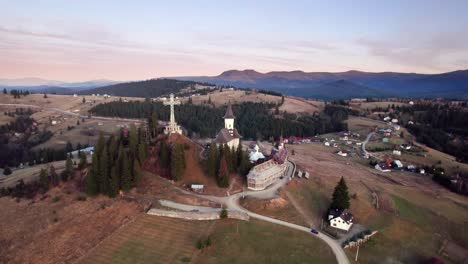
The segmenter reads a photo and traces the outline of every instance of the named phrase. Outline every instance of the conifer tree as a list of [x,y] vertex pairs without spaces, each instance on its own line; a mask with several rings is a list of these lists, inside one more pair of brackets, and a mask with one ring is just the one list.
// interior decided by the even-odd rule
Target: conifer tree
[[140,143],[139,145],[138,143],[138,155],[139,163],[142,167],[146,158],[147,153],[146,148],[144,144]]
[[92,166],[90,171],[86,177],[86,192],[90,195],[94,195],[98,194],[98,186],[97,182],[98,164],[97,153],[95,152],[92,157]]
[[100,193],[107,194],[109,193],[109,160],[107,148],[107,145],[105,145],[103,150],[102,151],[99,156],[99,174],[98,184],[99,184],[98,188]]
[[169,149],[167,145],[166,141],[162,140],[160,144],[159,157],[160,164],[162,168],[168,168],[169,166],[170,156]]
[[171,154],[171,175],[173,180],[177,181],[181,179],[185,168],[185,162],[183,145],[177,144],[176,143],[173,147]]
[[84,169],[87,165],[87,158],[85,153],[83,152],[79,152],[79,158],[80,158],[78,166],[79,169]]
[[47,169],[43,168],[40,171],[39,180],[41,188],[45,191],[47,191],[49,188],[49,179],[47,173]]
[[130,155],[131,157],[135,157],[137,156],[138,148],[138,135],[136,127],[133,123],[130,127],[129,136],[129,145]]
[[229,170],[228,165],[226,159],[226,157],[221,157],[220,162],[220,168],[218,174],[217,180],[219,188],[220,187],[227,188],[229,185]]
[[120,179],[119,174],[117,168],[118,168],[117,165],[116,165],[111,168],[111,177],[110,182],[109,195],[112,197],[114,197],[118,192],[120,188]]
[[153,138],[155,138],[157,137],[158,123],[157,114],[154,112],[152,112],[151,115],[148,120],[148,124],[150,132],[150,136]]
[[219,155],[218,149],[215,143],[214,142],[210,144],[210,147],[207,160],[206,163],[206,168],[207,174],[211,177],[215,178],[217,175],[217,169],[219,161],[218,159]]
[[132,178],[131,169],[130,165],[131,166],[129,158],[126,152],[127,151],[123,151],[122,160],[121,158],[122,163],[121,168],[121,184],[122,190],[127,191],[131,188]]
[[66,181],[71,175],[73,171],[73,162],[70,156],[67,156],[67,160],[66,161],[64,173],[62,175],[62,180]]
[[332,200],[331,209],[336,209],[341,210],[348,209],[350,206],[350,200],[348,192],[348,188],[345,181],[343,177],[341,177],[341,178],[334,190],[333,197],[332,195]]

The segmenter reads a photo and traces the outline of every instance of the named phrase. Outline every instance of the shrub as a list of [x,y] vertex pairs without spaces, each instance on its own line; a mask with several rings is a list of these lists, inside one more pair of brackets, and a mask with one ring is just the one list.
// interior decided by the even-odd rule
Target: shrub
[[59,196],[55,196],[52,200],[52,202],[56,203],[56,202],[60,201],[61,197]]
[[204,244],[202,240],[200,239],[198,240],[196,245],[197,249],[202,250],[204,248]]
[[205,242],[206,247],[207,247],[211,246],[212,242],[210,237],[208,237]]
[[5,167],[3,173],[5,175],[10,175],[12,172],[10,168],[9,167]]
[[223,208],[220,213],[220,217],[221,219],[225,219],[228,218],[228,211],[224,208]]

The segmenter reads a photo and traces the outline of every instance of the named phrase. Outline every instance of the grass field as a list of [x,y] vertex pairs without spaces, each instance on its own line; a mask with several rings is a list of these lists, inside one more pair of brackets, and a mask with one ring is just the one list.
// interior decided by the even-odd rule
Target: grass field
[[96,248],[86,257],[79,263],[134,263],[183,263],[190,262],[197,250],[196,243],[198,239],[204,237],[204,233],[208,232],[209,228],[215,222],[207,221],[187,221],[170,218],[142,215],[133,222],[119,230]]
[[213,242],[213,246],[204,251],[196,262],[202,264],[228,263],[232,264],[239,263],[263,263],[267,264],[300,263],[336,263],[335,257],[327,245],[315,238],[310,234],[293,230],[280,226],[265,222],[255,220],[251,220],[247,222],[234,220],[219,221],[214,229],[212,237]]

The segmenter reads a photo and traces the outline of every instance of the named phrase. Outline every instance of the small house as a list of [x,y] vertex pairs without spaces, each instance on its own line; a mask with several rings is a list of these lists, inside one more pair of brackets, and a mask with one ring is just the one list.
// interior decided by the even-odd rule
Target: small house
[[343,150],[341,150],[336,153],[336,154],[343,157],[347,157],[348,156],[348,152]]
[[297,173],[297,175],[299,178],[302,177],[302,171],[298,170]]
[[386,117],[382,120],[386,121],[386,122],[391,120],[392,119],[388,116]]
[[344,134],[340,136],[339,139],[343,141],[347,141],[349,139],[348,136],[349,135],[344,135]]
[[200,184],[191,184],[190,189],[195,192],[198,193],[203,193],[204,187],[204,185]]
[[327,140],[327,142],[324,142],[324,145],[328,147],[330,146],[330,144]]
[[398,123],[398,119],[392,119],[391,122],[395,124],[396,123]]
[[408,125],[413,125],[414,123],[414,122],[410,120],[409,122],[408,120]]
[[308,172],[305,172],[304,174],[304,178],[309,179],[310,176]]
[[389,142],[389,139],[387,137],[383,137],[385,138],[382,138],[382,142],[387,143]]
[[400,156],[401,156],[401,151],[399,150],[393,150],[393,155]]
[[402,169],[403,167],[403,165],[401,161],[399,160],[394,160],[392,164],[393,166],[394,167],[398,169]]
[[386,163],[385,162],[381,162],[375,165],[375,169],[380,171],[383,172],[391,172],[390,166]]
[[353,214],[349,213],[347,209],[344,210],[332,209],[329,211],[328,218],[331,227],[339,229],[347,232],[352,227],[353,223]]

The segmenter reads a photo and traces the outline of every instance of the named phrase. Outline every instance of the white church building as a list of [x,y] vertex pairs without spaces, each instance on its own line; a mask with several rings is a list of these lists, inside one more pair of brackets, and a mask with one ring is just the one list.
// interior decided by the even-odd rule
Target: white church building
[[221,129],[216,137],[215,142],[218,146],[221,145],[226,144],[229,148],[233,149],[237,149],[237,146],[238,148],[241,137],[237,130],[234,126],[234,121],[235,117],[232,110],[231,104],[229,101],[225,116],[223,117],[224,119],[225,127]]

